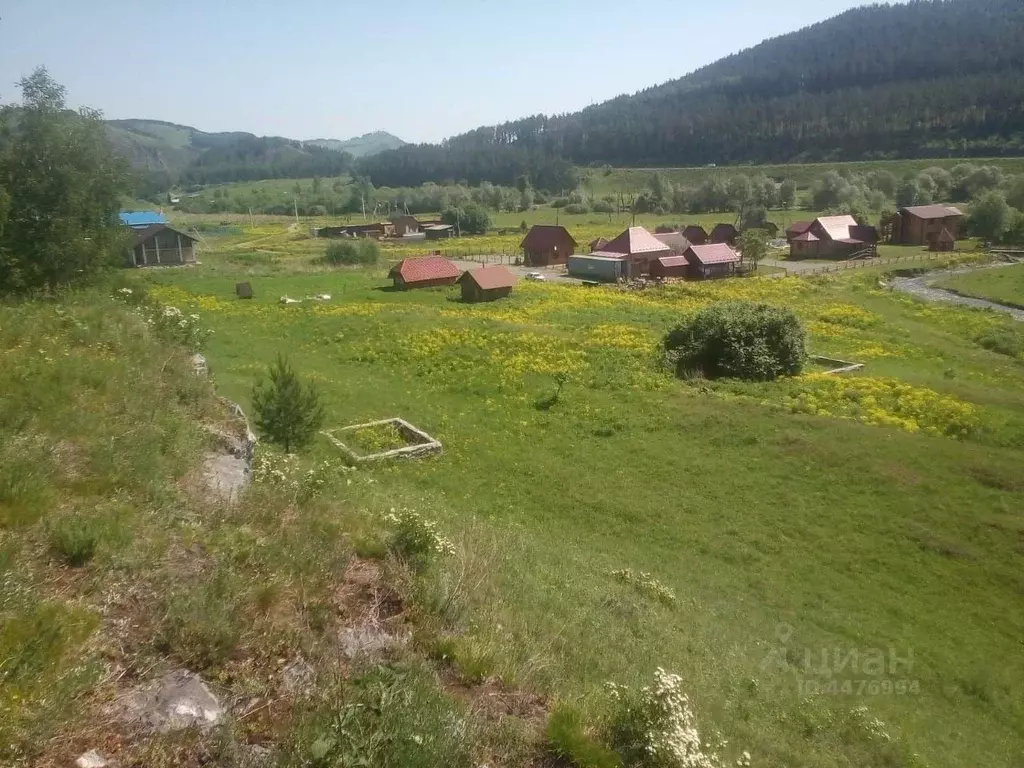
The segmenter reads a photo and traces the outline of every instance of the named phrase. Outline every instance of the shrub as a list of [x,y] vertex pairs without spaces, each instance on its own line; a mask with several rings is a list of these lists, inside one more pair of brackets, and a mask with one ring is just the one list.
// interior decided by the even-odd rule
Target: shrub
[[309,444],[324,422],[325,414],[318,391],[313,383],[308,381],[304,387],[286,359],[279,354],[276,363],[269,368],[269,381],[260,381],[253,387],[252,400],[256,426],[268,441],[279,445],[289,454],[292,448],[301,448]]
[[1024,357],[1024,333],[1014,328],[995,327],[986,331],[977,338],[978,344],[985,349],[1010,357]]
[[805,359],[805,330],[792,310],[748,302],[738,301],[716,303],[700,311],[690,319],[669,331],[664,340],[665,349],[676,365],[677,374],[681,376],[696,372],[709,378],[728,377],[758,381],[773,380],[780,375],[795,375],[801,372]]
[[50,531],[50,545],[53,552],[71,567],[81,567],[91,560],[103,536],[101,524],[95,519],[79,516],[70,516],[61,519],[54,524]]
[[368,239],[362,239],[358,241],[341,241],[329,244],[324,255],[325,261],[333,265],[372,265],[378,263],[380,256],[380,248],[376,241]]
[[590,209],[586,204],[580,203],[572,203],[567,205],[564,209],[567,214],[577,215],[589,213]]
[[608,742],[627,765],[639,768],[717,768],[722,764],[712,746],[702,742],[688,698],[681,690],[681,678],[658,668],[653,685],[636,690],[608,684],[615,702],[615,710],[608,728]]
[[454,546],[450,541],[438,533],[436,523],[421,516],[417,513],[409,510],[392,511],[385,516],[385,522],[392,527],[388,548],[400,557],[422,565],[439,555],[450,555],[454,553]]
[[616,208],[613,202],[601,199],[603,200],[595,200],[592,206],[593,213],[615,213]]
[[239,597],[229,586],[228,579],[220,573],[212,581],[197,588],[179,590],[171,594],[166,603],[164,617],[157,638],[157,645],[160,650],[173,653],[185,663],[201,670],[218,665],[229,657],[239,642],[242,632]]

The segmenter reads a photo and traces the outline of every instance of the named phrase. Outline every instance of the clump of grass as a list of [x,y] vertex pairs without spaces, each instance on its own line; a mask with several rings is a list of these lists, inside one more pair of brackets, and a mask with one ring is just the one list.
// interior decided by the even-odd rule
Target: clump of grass
[[1013,358],[1024,358],[1024,333],[1015,328],[1005,327],[996,327],[987,330],[977,337],[977,343],[985,349]]
[[631,586],[644,595],[668,604],[673,604],[677,600],[674,592],[651,575],[645,571],[635,572],[631,569],[621,569],[610,572],[617,581]]
[[197,587],[176,590],[167,598],[164,615],[157,639],[157,645],[162,651],[172,653],[194,669],[205,669],[217,666],[228,659],[240,641],[243,624],[241,604],[243,598],[242,591],[234,588],[233,580],[222,572],[210,581]]
[[439,556],[454,555],[454,546],[452,542],[438,533],[436,522],[425,518],[413,511],[404,509],[399,511],[392,509],[383,520],[392,527],[388,544],[388,549],[401,558],[417,565],[424,565]]
[[82,567],[91,560],[104,537],[104,526],[101,520],[90,516],[75,515],[62,518],[52,525],[49,536],[51,550],[70,567]]
[[556,707],[549,717],[546,730],[548,748],[555,756],[566,760],[578,768],[621,768],[622,762],[616,753],[604,746],[585,729],[582,716],[576,708],[564,703]]

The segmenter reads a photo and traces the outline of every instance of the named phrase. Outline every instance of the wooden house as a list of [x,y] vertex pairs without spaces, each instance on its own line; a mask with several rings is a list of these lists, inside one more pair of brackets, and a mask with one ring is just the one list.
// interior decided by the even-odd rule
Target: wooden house
[[625,263],[624,276],[631,277],[637,277],[648,272],[650,262],[661,257],[674,255],[672,250],[643,227],[635,226],[629,228],[604,246],[593,255],[622,258]]
[[950,233],[955,241],[959,237],[964,215],[958,208],[942,205],[928,205],[901,208],[892,220],[891,243],[903,245],[930,245],[932,240],[937,239],[944,229]]
[[846,259],[861,254],[874,256],[877,251],[878,232],[874,227],[859,225],[851,215],[819,217],[802,233],[790,238],[790,258]]
[[392,235],[395,237],[403,237],[413,234],[417,234],[421,232],[421,224],[415,217],[408,215],[399,215],[397,216],[392,216],[389,220],[392,227]]
[[688,268],[688,263],[685,255],[678,255],[664,256],[651,261],[649,268],[649,275],[653,278],[683,278],[687,276]]
[[724,243],[731,246],[735,245],[736,239],[738,235],[738,231],[734,225],[725,223],[716,224],[709,236],[710,242],[717,244]]
[[702,245],[708,242],[709,236],[705,229],[698,225],[689,225],[683,229],[681,234],[693,245]]
[[553,264],[565,264],[570,256],[574,255],[577,243],[563,226],[551,225],[534,225],[523,239],[520,246],[524,253],[524,261],[527,266],[547,266]]
[[454,263],[438,256],[403,259],[391,269],[388,276],[393,279],[394,288],[402,290],[406,290],[447,285],[452,285],[459,279],[460,271]]
[[153,224],[140,228],[133,228],[134,244],[128,252],[126,261],[129,266],[181,265],[195,263],[195,238],[163,224]]
[[807,232],[811,227],[814,221],[796,221],[786,229],[786,236],[787,242],[790,242],[797,237]]
[[499,265],[492,265],[464,272],[458,280],[461,287],[462,301],[469,303],[491,301],[509,296],[517,281],[517,277],[508,269]]
[[734,275],[740,262],[740,256],[726,243],[714,243],[702,245],[692,245],[684,254],[687,264],[687,276],[692,279],[701,280],[728,277]]

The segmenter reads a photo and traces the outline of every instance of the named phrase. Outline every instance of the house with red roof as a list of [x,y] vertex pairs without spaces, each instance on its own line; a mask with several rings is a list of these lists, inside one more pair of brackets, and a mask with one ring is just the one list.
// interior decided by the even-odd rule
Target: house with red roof
[[860,225],[851,215],[825,216],[814,220],[806,230],[790,239],[791,258],[803,258],[844,259],[860,254],[875,255],[877,251],[878,233],[874,227]]
[[738,231],[734,225],[726,223],[718,223],[712,230],[709,237],[711,243],[725,243],[731,246],[734,245],[738,236]]
[[704,228],[698,225],[689,225],[683,229],[681,234],[692,244],[697,245],[701,245],[706,244],[709,238],[708,234]]
[[683,278],[687,276],[688,268],[688,263],[685,255],[679,255],[675,254],[670,256],[664,256],[654,260],[650,263],[649,270],[649,275],[653,278]]
[[520,247],[524,252],[524,261],[527,266],[547,266],[553,264],[565,264],[570,256],[574,255],[577,243],[563,226],[551,225],[534,225],[529,231],[521,243]]
[[672,249],[644,228],[639,226],[632,226],[603,246],[600,251],[596,251],[594,255],[621,259],[624,263],[623,276],[636,277],[648,273],[650,263],[659,258],[673,255]]
[[813,221],[796,221],[786,229],[786,236],[787,242],[791,241],[798,236],[803,234],[809,230],[813,223]]
[[700,280],[727,277],[734,275],[740,262],[740,257],[727,243],[714,243],[702,245],[691,245],[684,254],[687,264],[687,276],[692,279]]
[[393,279],[395,289],[406,290],[455,284],[460,275],[460,270],[455,264],[448,260],[439,256],[430,256],[404,259],[391,269],[388,276]]
[[499,265],[492,265],[466,271],[458,279],[461,289],[463,301],[469,303],[490,301],[509,296],[517,281],[517,277],[508,269]]

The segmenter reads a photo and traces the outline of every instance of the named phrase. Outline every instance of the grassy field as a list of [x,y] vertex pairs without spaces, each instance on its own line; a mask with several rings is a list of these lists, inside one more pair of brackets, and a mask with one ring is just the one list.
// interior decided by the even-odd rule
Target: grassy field
[[[1024,360],[984,348],[985,334],[1020,332],[999,315],[920,303],[878,288],[878,268],[834,278],[731,281],[642,292],[521,284],[512,299],[489,305],[463,306],[448,289],[390,293],[382,270],[322,270],[299,238],[258,257],[262,229],[212,243],[201,268],[146,272],[154,298],[196,312],[214,329],[207,351],[219,390],[246,405],[253,381],[279,351],[322,388],[332,427],[399,415],[441,439],[446,451],[437,459],[362,469],[342,494],[347,507],[370,512],[407,507],[435,516],[460,549],[454,580],[431,583],[419,595],[427,639],[471,679],[491,676],[577,707],[593,723],[609,708],[603,682],[643,684],[657,665],[681,674],[705,732],[722,734],[730,763],[749,750],[756,764],[801,766],[1012,765],[1024,749],[1021,578],[1021,455],[1024,450]],[[656,347],[662,333],[690,311],[725,298],[753,298],[792,307],[808,324],[813,352],[868,363],[864,375],[838,379],[814,375],[767,385],[679,383],[659,368]],[[323,292],[333,300],[281,308],[275,299]],[[255,300],[236,302],[232,288],[242,278],[253,283]],[[334,447],[318,442],[309,461],[336,459]],[[613,577],[622,568],[650,573],[649,579]],[[552,406],[557,375],[569,381]]]
[[960,275],[940,281],[938,285],[965,295],[989,300],[1018,307],[1024,307],[1024,264]]
[[940,167],[948,169],[958,164],[991,165],[1001,168],[1006,174],[1024,174],[1024,158],[938,158],[936,159],[865,161],[856,162],[734,166],[707,168],[619,169],[589,171],[590,185],[598,195],[642,190],[648,185],[651,177],[656,172],[662,172],[674,184],[695,186],[711,176],[727,177],[738,174],[753,175],[763,174],[779,180],[788,178],[796,182],[799,189],[807,189],[827,171],[834,170],[864,173],[879,170],[887,170],[901,178],[931,167]]

